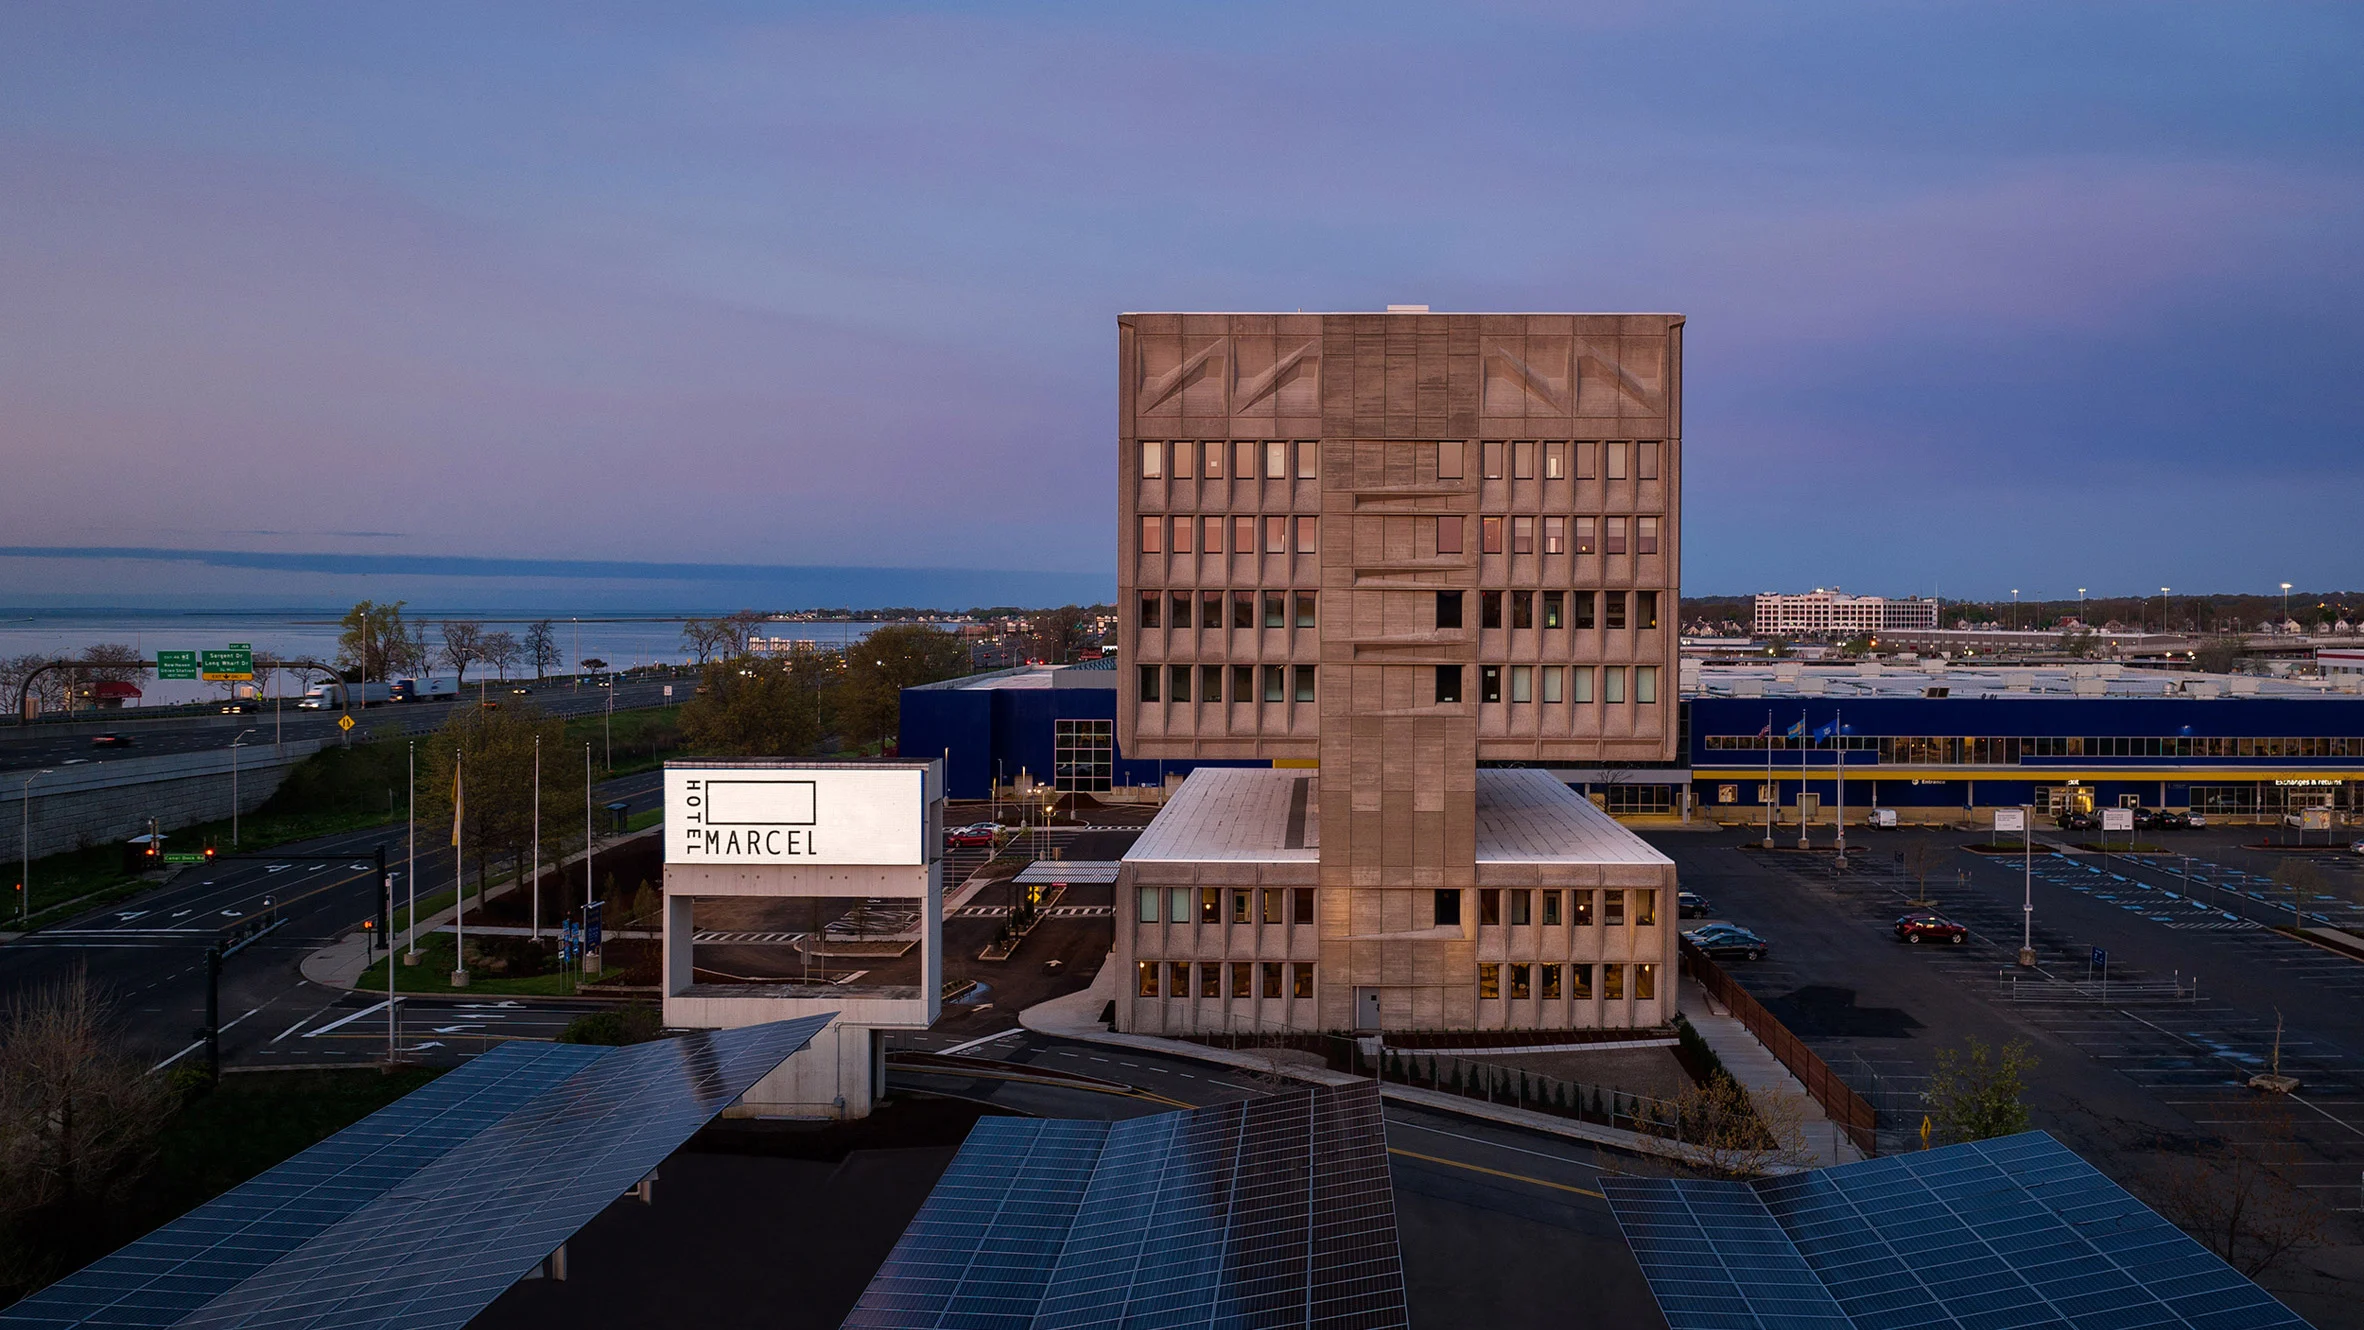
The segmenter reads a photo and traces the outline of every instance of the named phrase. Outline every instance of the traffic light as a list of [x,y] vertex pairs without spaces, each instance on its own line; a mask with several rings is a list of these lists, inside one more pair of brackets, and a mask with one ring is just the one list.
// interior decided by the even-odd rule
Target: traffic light
[[212,845],[208,845],[203,848],[203,854],[206,861],[212,861],[216,856],[218,852],[217,847]]
[[145,857],[153,858],[160,856],[160,845],[156,837],[150,836],[143,852]]

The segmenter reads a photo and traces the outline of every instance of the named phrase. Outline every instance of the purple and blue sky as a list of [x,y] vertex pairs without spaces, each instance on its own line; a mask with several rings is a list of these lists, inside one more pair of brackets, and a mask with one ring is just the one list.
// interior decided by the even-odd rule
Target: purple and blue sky
[[[403,561],[441,557],[424,598],[459,603],[524,560],[1028,570],[1019,599],[1113,588],[1113,316],[1126,309],[1644,309],[1687,313],[1687,590],[1705,594],[1818,585],[1954,596],[2363,586],[2364,100],[2355,94],[2364,12],[2349,4],[1546,4],[1457,5],[10,5],[0,18],[0,605],[238,594],[322,602],[355,585],[403,595]],[[266,554],[234,567],[42,549]]]

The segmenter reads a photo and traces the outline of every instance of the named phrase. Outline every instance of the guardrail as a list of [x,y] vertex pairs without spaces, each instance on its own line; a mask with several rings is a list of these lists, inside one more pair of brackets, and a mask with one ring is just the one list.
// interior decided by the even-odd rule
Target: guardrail
[[1732,978],[1687,940],[1681,941],[1682,967],[1708,994],[1727,1008],[1799,1081],[1829,1119],[1866,1155],[1876,1154],[1877,1114],[1872,1105],[1834,1073],[1819,1055],[1801,1041]]

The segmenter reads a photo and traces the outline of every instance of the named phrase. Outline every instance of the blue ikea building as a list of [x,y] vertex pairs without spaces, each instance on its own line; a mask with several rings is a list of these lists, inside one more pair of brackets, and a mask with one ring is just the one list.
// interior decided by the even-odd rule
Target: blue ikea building
[[1159,787],[1201,765],[1256,766],[1268,763],[1134,761],[1117,752],[1114,737],[1117,697],[1115,660],[1111,657],[1071,666],[1028,666],[965,677],[902,690],[898,752],[905,757],[945,756],[949,797],[987,799],[995,782],[1006,785],[1022,777],[1074,793],[1105,794],[1133,787]]

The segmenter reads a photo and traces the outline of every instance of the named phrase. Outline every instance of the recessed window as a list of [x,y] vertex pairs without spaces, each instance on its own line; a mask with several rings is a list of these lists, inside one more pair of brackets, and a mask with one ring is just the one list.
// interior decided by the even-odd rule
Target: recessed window
[[1171,689],[1171,701],[1178,703],[1188,703],[1191,699],[1191,667],[1184,665],[1175,665],[1170,667],[1168,679]]
[[1461,923],[1462,901],[1463,892],[1459,889],[1438,889],[1433,892],[1433,925],[1439,927],[1458,927]]
[[1318,441],[1307,440],[1296,442],[1297,479],[1318,479],[1319,445]]
[[1230,699],[1235,702],[1247,702],[1255,696],[1253,675],[1255,666],[1242,664],[1231,666],[1231,676]]
[[1546,926],[1554,926],[1563,924],[1561,892],[1554,889],[1548,889],[1541,892],[1541,923]]
[[1199,894],[1198,920],[1204,924],[1220,924],[1220,888],[1201,888]]
[[1308,665],[1293,666],[1294,700],[1301,703],[1309,703],[1315,701],[1315,685],[1316,667]]
[[1310,887],[1291,888],[1293,894],[1291,920],[1292,924],[1305,925],[1316,922],[1315,910],[1316,906],[1316,890]]
[[1533,554],[1535,550],[1536,519],[1532,516],[1520,515],[1512,518],[1512,552],[1516,554]]
[[1143,554],[1152,554],[1161,553],[1163,548],[1164,519],[1156,516],[1145,516],[1140,519],[1140,549]]
[[1645,927],[1655,925],[1655,906],[1657,892],[1653,889],[1636,889],[1632,892],[1634,904],[1634,921],[1636,925]]
[[1532,629],[1534,625],[1534,592],[1520,590],[1509,593],[1511,614],[1510,627],[1514,629]]
[[1259,449],[1255,442],[1247,440],[1234,440],[1233,445],[1233,476],[1239,479],[1254,479],[1256,475],[1256,457]]
[[1625,920],[1625,892],[1621,889],[1609,889],[1603,891],[1603,918],[1606,926],[1621,926]]
[[1594,923],[1595,912],[1594,901],[1595,892],[1588,889],[1571,890],[1569,894],[1570,914],[1571,926],[1588,927]]
[[1464,444],[1460,441],[1445,441],[1438,444],[1438,476],[1440,480],[1458,480],[1464,478],[1463,454]]
[[1603,592],[1605,605],[1605,627],[1609,629],[1624,629],[1627,625],[1628,594],[1621,591]]
[[1565,592],[1556,590],[1542,592],[1542,607],[1541,627],[1548,630],[1563,627],[1565,618],[1564,607]]
[[1656,684],[1657,666],[1634,666],[1634,699],[1637,704],[1654,704],[1658,701]]
[[1547,555],[1558,555],[1566,552],[1566,518],[1561,516],[1546,516],[1543,520],[1543,553]]
[[1628,461],[1630,444],[1622,441],[1612,441],[1605,445],[1606,460],[1605,467],[1605,478],[1609,480],[1622,480],[1628,478]]
[[1500,998],[1500,963],[1484,962],[1478,966],[1478,997],[1482,1000],[1494,1000]]
[[1160,698],[1160,668],[1154,665],[1141,665],[1139,669],[1139,677],[1140,701],[1147,703],[1159,702]]
[[1230,962],[1229,967],[1229,991],[1232,998],[1247,998],[1252,996],[1253,962]]
[[1263,592],[1263,626],[1268,629],[1286,628],[1286,602],[1283,592]]
[[1510,978],[1510,997],[1514,1000],[1524,1000],[1531,996],[1530,980],[1531,966],[1523,963],[1514,963],[1508,966]]
[[1533,667],[1520,665],[1511,667],[1511,702],[1516,703],[1526,703],[1533,701]]
[[1575,526],[1574,553],[1581,555],[1590,555],[1598,552],[1597,529],[1597,519],[1591,516],[1579,516],[1574,519]]
[[1617,963],[1603,964],[1603,989],[1604,999],[1613,1001],[1620,1000],[1624,997],[1624,965]]
[[1223,534],[1224,520],[1221,516],[1208,515],[1203,518],[1203,543],[1201,547],[1202,552],[1208,554],[1223,554]]
[[1171,996],[1179,998],[1189,997],[1190,991],[1190,964],[1183,962],[1169,962],[1167,992]]
[[1479,914],[1478,923],[1482,926],[1499,926],[1501,922],[1501,890],[1497,888],[1482,888],[1477,891]]
[[1568,667],[1568,699],[1574,703],[1591,703],[1594,699],[1594,681],[1595,667],[1586,665]]
[[1163,593],[1148,593],[1141,595],[1138,626],[1145,629],[1160,627],[1162,619],[1161,611],[1164,601]]
[[1263,888],[1258,890],[1261,923],[1278,925],[1284,922],[1283,915],[1285,900],[1283,889],[1273,888]]
[[1283,964],[1279,962],[1260,962],[1260,975],[1262,982],[1262,996],[1269,999],[1277,999],[1282,996],[1283,974]]
[[1636,519],[1636,553],[1646,555],[1659,553],[1660,518],[1655,516],[1643,516]]
[[1545,666],[1540,668],[1541,700],[1546,703],[1558,703],[1563,701],[1562,666]]
[[1514,479],[1534,479],[1536,472],[1536,462],[1537,442],[1529,440],[1513,441],[1512,448],[1512,473]]
[[1137,965],[1137,994],[1142,997],[1159,997],[1161,963],[1154,961],[1139,961]]
[[1232,908],[1230,921],[1235,924],[1247,924],[1251,922],[1250,904],[1251,900],[1250,893],[1242,888],[1231,891]]
[[1167,446],[1169,451],[1171,474],[1178,479],[1187,479],[1190,475],[1190,443],[1186,441],[1170,441]]
[[1436,550],[1440,555],[1464,553],[1464,518],[1460,515],[1441,515],[1434,518]]
[[1562,997],[1561,966],[1556,964],[1545,964],[1540,966],[1540,987],[1542,999],[1555,1000]]
[[1606,527],[1604,543],[1604,553],[1612,555],[1621,555],[1627,553],[1627,535],[1628,519],[1620,516],[1606,518]]
[[1160,910],[1164,894],[1162,889],[1154,886],[1143,886],[1138,891],[1139,922],[1143,924],[1154,924],[1160,922]]
[[1602,696],[1604,704],[1620,704],[1624,702],[1625,678],[1624,667],[1608,666],[1602,668]]
[[1210,590],[1201,593],[1199,627],[1220,629],[1224,623],[1224,614],[1223,607],[1225,596],[1223,592]]
[[1200,443],[1200,451],[1203,462],[1203,475],[1208,478],[1220,478],[1223,473],[1223,462],[1224,448],[1220,441],[1211,440]]
[[1265,459],[1264,476],[1270,479],[1285,479],[1288,474],[1288,445],[1286,441],[1266,441],[1264,448]]
[[1513,926],[1523,926],[1532,923],[1531,912],[1532,904],[1531,891],[1526,889],[1512,889],[1508,891],[1509,921]]
[[1650,963],[1638,963],[1633,966],[1634,997],[1638,1001],[1648,1001],[1655,998],[1655,965]]
[[1253,554],[1256,549],[1256,519],[1251,516],[1237,516],[1232,519],[1232,539],[1231,552],[1235,554]]
[[1235,629],[1253,629],[1256,625],[1256,593],[1247,591],[1234,591],[1231,598],[1231,627]]
[[1188,592],[1177,592],[1172,595],[1170,626],[1179,629],[1187,629],[1193,627],[1194,617],[1193,611],[1194,595]]
[[1502,699],[1502,670],[1500,666],[1485,665],[1480,667],[1480,699],[1482,703],[1499,703]]
[[1268,554],[1285,554],[1287,550],[1287,518],[1282,516],[1267,516],[1264,520],[1264,552]]
[[1577,590],[1572,593],[1573,628],[1580,630],[1589,630],[1596,627],[1596,613],[1597,593],[1589,590]]
[[1571,999],[1577,1000],[1590,1000],[1593,996],[1593,966],[1587,962],[1568,966]]
[[1635,591],[1634,619],[1635,627],[1643,629],[1656,629],[1659,625],[1658,607],[1659,597],[1655,590]]
[[1316,626],[1317,593],[1304,591],[1294,593],[1295,607],[1295,627],[1311,629]]
[[1459,704],[1462,700],[1462,688],[1463,668],[1458,665],[1439,665],[1434,667],[1435,679],[1435,701],[1439,704]]
[[1190,553],[1192,549],[1192,535],[1195,525],[1194,519],[1186,516],[1176,516],[1171,519],[1172,553]]
[[1597,459],[1598,444],[1590,441],[1576,441],[1571,446],[1574,461],[1576,478],[1580,480],[1591,480],[1597,477]]
[[1481,534],[1481,552],[1487,554],[1501,554],[1504,549],[1504,519],[1499,516],[1485,516],[1480,518]]
[[1161,441],[1142,441],[1140,445],[1140,456],[1141,476],[1146,479],[1163,477],[1164,448]]
[[1659,478],[1659,463],[1660,443],[1656,441],[1643,441],[1635,444],[1636,478],[1643,480],[1654,480]]
[[1569,445],[1563,441],[1548,441],[1543,444],[1543,477],[1548,480],[1564,479],[1567,474],[1567,464],[1566,451]]
[[1301,555],[1317,553],[1319,545],[1318,537],[1320,519],[1316,516],[1299,516],[1295,519],[1296,527],[1296,552]]
[[1197,995],[1201,998],[1217,998],[1221,997],[1220,986],[1220,966],[1216,964],[1201,964],[1198,968]]
[[1481,445],[1481,474],[1484,479],[1494,480],[1504,478],[1504,442],[1498,441],[1484,441]]
[[1309,962],[1289,962],[1291,990],[1291,996],[1298,999],[1310,999],[1314,997],[1314,964]]
[[1480,592],[1481,618],[1480,629],[1499,629],[1503,626],[1502,613],[1503,592],[1496,590],[1485,590]]
[[1222,683],[1223,667],[1219,665],[1202,665],[1200,669],[1201,681],[1201,700],[1210,703],[1218,703],[1222,701]]
[[1270,703],[1277,703],[1285,701],[1285,667],[1278,665],[1266,665],[1262,668],[1262,701]]
[[1435,592],[1435,627],[1439,629],[1460,629],[1463,625],[1463,592],[1458,590]]

